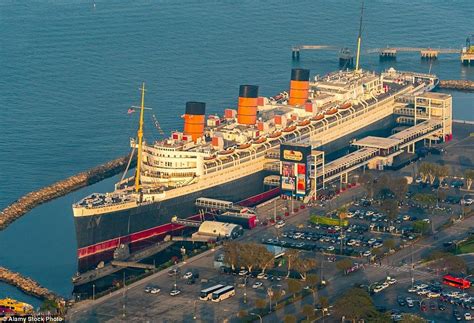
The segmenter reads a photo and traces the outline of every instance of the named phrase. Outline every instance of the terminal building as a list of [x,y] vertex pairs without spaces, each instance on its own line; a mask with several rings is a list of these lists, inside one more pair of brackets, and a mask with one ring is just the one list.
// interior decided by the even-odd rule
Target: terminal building
[[[452,138],[452,98],[450,94],[431,92],[424,93],[401,96],[394,102],[392,113],[397,125],[389,137],[368,136],[353,140],[348,144],[355,150],[339,158],[326,161],[325,154],[318,143],[294,143],[281,145],[279,153],[280,185],[281,194],[292,198],[301,199],[306,201],[317,196],[318,191],[325,188],[329,182],[340,181],[340,183],[348,183],[349,173],[363,167],[379,170],[393,166],[399,156],[409,154],[415,154],[418,146],[429,146],[453,139]],[[267,178],[267,183],[271,180],[275,183],[275,178]],[[335,128],[333,133],[339,132]]]

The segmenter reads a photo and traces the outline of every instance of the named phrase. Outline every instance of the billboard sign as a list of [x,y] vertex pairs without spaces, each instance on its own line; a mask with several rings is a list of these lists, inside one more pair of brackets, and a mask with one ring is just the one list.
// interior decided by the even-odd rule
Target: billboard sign
[[309,182],[310,168],[308,163],[311,155],[311,146],[298,144],[285,144],[280,146],[280,161],[281,167],[280,178],[282,194],[300,197],[305,196],[308,192],[310,187]]

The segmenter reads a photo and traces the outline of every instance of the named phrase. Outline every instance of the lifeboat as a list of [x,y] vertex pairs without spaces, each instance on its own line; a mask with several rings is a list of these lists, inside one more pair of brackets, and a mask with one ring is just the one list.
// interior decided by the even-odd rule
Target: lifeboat
[[334,107],[335,108],[332,108],[325,112],[326,115],[331,115],[335,114],[338,110],[338,109]]
[[211,160],[215,159],[216,157],[217,156],[214,155],[210,156],[204,157],[204,160],[208,161]]
[[237,149],[246,149],[250,147],[252,145],[249,143],[244,143],[246,144],[242,144],[237,147]]
[[232,149],[229,149],[221,151],[217,154],[222,155],[227,155],[231,154],[236,150]]
[[297,126],[301,127],[306,126],[310,124],[310,120],[306,120],[302,121],[297,124]]
[[291,132],[295,130],[296,128],[296,126],[292,125],[294,126],[291,126],[287,127],[282,130],[284,132]]
[[312,121],[319,121],[323,119],[324,119],[324,114],[319,114],[311,118]]
[[265,142],[266,140],[266,138],[265,137],[261,137],[253,141],[253,144],[261,144]]
[[347,102],[343,104],[340,108],[341,109],[347,109],[351,107],[353,105],[349,102]]
[[281,132],[280,131],[276,131],[278,132],[273,133],[270,135],[268,136],[271,138],[276,138],[281,136]]

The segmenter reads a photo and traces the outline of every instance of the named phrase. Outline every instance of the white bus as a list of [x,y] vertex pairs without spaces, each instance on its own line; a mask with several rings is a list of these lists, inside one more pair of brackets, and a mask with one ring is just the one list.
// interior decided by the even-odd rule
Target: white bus
[[226,286],[212,293],[212,301],[215,302],[219,302],[228,298],[235,295],[235,288],[232,286]]
[[200,295],[200,300],[207,300],[211,299],[212,295],[212,293],[226,286],[219,284],[208,288],[201,290]]

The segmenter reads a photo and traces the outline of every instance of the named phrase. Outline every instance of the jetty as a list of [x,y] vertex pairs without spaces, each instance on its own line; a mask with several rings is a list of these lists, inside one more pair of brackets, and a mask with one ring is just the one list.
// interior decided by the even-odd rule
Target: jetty
[[20,274],[9,270],[3,267],[0,267],[0,280],[6,283],[16,287],[25,293],[33,296],[43,300],[51,300],[60,303],[64,302],[63,298],[48,290],[47,288],[43,287],[36,282],[30,278],[24,277]]
[[[93,168],[47,186],[35,191],[28,193],[12,203],[0,212],[0,230],[4,229],[11,223],[35,207],[51,200],[65,195],[80,188],[90,185],[117,174],[125,170],[130,160],[130,155],[126,155]],[[133,156],[129,167],[134,167],[137,159]]]
[[474,91],[474,81],[466,80],[440,80],[439,87],[444,89],[448,89],[464,91]]

